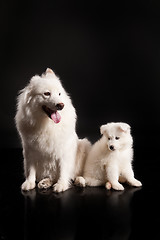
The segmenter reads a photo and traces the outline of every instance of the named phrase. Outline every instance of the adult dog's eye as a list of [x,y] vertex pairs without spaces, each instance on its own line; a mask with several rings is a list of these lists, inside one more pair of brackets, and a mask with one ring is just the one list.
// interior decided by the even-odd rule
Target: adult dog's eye
[[116,140],[119,140],[121,138],[119,137],[115,137]]
[[59,93],[59,97],[61,94],[62,93]]
[[49,91],[48,92],[44,92],[45,97],[46,96],[50,96],[51,94]]

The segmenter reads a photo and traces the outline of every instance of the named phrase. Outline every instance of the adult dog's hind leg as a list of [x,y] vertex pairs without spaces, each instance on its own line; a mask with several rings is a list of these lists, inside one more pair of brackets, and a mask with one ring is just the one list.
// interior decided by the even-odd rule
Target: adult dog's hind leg
[[51,187],[53,185],[53,181],[49,178],[45,178],[41,180],[38,184],[38,188],[42,189],[46,189]]
[[85,187],[86,183],[84,178],[81,176],[77,176],[74,182],[74,183],[76,186]]

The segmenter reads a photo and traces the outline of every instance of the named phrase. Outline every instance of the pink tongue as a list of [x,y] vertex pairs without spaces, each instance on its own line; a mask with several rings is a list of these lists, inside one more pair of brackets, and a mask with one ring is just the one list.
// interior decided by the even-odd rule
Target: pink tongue
[[56,112],[52,113],[51,116],[52,120],[56,123],[59,123],[61,121],[61,117],[59,113],[58,112],[57,110]]

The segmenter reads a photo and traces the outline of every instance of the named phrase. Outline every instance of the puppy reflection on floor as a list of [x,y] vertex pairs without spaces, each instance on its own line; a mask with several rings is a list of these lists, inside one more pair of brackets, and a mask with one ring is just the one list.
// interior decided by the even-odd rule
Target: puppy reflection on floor
[[[134,199],[134,194],[138,195],[138,191],[142,188],[133,188],[126,185],[125,190],[123,191],[106,191],[105,188],[99,187],[95,187],[93,188],[89,187],[83,188],[83,193],[85,206],[83,206],[85,212],[87,213],[83,215],[83,220],[86,222],[83,222],[83,226],[86,225],[86,228],[83,230],[87,233],[88,231],[88,239],[110,239],[127,240],[132,234],[132,228],[131,228],[133,212],[133,207],[135,203],[133,199]],[[92,228],[92,232],[88,228],[88,222]],[[83,239],[83,235],[78,239]],[[86,214],[89,212],[91,214]],[[97,234],[97,238],[95,237]]]
[[120,122],[118,123],[110,123],[101,126],[100,130],[103,135],[101,139],[94,144],[88,156],[84,167],[84,171],[83,176],[76,177],[75,184],[83,187],[88,186],[98,186],[105,185],[107,189],[110,189],[111,187],[116,190],[124,190],[122,183],[126,182],[133,186],[138,187],[142,186],[141,182],[134,178],[134,173],[132,167],[133,153],[133,149],[132,147],[133,141],[132,137],[130,133],[130,126],[125,123]]

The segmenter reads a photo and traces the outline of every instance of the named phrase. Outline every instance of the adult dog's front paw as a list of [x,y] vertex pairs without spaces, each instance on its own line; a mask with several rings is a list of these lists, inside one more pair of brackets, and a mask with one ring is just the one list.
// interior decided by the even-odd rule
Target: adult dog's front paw
[[54,192],[58,192],[56,193],[62,192],[68,189],[69,187],[68,182],[67,184],[61,181],[59,181],[55,184],[54,184],[53,188]]
[[28,191],[35,188],[35,184],[36,186],[35,182],[34,182],[27,180],[21,185],[21,189],[24,191]]

